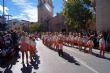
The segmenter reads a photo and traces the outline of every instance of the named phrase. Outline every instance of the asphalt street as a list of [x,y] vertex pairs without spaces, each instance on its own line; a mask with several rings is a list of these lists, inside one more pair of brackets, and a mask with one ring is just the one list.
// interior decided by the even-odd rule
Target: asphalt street
[[[22,61],[21,57],[19,59],[17,59],[15,64],[9,65],[9,67],[7,68],[0,68],[0,71],[2,71],[2,73],[110,73],[110,53],[106,53],[104,58],[99,57],[99,50],[94,49],[93,52],[95,53],[91,54],[85,53],[83,51],[79,51],[78,49],[70,47],[64,46],[63,48],[64,52],[64,56],[62,57],[59,56],[57,52],[51,49],[50,49],[42,44],[42,43],[41,39],[40,41],[36,41],[36,45],[38,52],[35,54],[37,54],[36,57],[35,61],[36,60],[34,63],[30,63],[28,67],[25,63],[25,66],[22,65]],[[21,55],[21,54],[20,52],[20,57]]]

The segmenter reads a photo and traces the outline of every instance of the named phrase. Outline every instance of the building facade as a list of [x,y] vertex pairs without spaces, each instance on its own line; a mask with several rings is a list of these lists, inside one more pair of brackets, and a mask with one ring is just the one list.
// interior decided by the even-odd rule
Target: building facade
[[42,31],[47,31],[48,29],[48,24],[49,20],[53,17],[53,4],[52,0],[38,0],[38,23],[42,25],[41,26]]
[[96,30],[99,32],[104,31],[105,32],[110,31],[110,0],[96,0]]
[[60,13],[59,13],[55,16],[53,16],[53,0],[38,0],[38,23],[41,24],[41,29],[42,31],[46,31],[55,32],[66,31],[67,28],[66,27],[64,24],[64,16]]
[[38,0],[38,21],[39,23],[43,23],[47,20],[48,20],[53,17],[53,5],[52,0]]
[[63,13],[57,13],[56,17],[55,15],[51,20],[50,18],[49,25],[49,31],[54,32],[62,32],[60,31],[65,32],[68,30],[67,27],[68,26],[64,23],[65,17],[61,14]]

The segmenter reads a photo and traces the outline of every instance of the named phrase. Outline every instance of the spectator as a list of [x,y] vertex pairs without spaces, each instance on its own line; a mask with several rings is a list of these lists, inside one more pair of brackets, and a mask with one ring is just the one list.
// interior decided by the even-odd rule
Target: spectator
[[110,52],[110,31],[107,36],[106,43],[108,52],[109,50]]

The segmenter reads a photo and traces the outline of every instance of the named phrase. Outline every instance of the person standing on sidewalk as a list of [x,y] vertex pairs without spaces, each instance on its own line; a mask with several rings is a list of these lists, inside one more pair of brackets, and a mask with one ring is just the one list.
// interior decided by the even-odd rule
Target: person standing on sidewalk
[[107,36],[106,42],[107,50],[108,51],[110,51],[110,31]]

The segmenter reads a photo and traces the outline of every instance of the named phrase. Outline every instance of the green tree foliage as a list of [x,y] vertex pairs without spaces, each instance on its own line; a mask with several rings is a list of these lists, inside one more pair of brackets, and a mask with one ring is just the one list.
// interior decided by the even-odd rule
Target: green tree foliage
[[85,28],[83,29],[87,28],[87,23],[89,19],[92,19],[92,13],[88,7],[87,7],[90,3],[90,1],[88,0],[69,0],[65,3],[63,13],[65,17],[66,18],[65,23],[73,27],[74,28],[78,29],[79,28]]
[[32,33],[38,31],[39,31],[40,25],[36,23],[31,23],[29,27],[29,32]]

